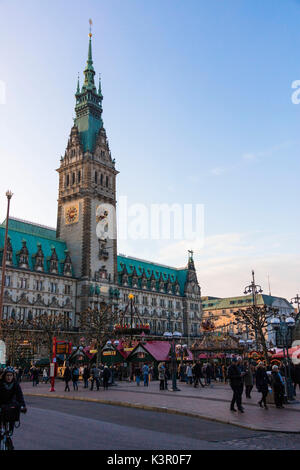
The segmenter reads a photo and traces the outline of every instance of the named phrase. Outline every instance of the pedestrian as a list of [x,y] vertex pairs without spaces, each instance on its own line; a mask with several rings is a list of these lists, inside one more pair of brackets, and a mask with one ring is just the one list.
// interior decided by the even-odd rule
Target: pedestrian
[[296,390],[298,384],[299,388],[300,390],[300,364],[296,364],[294,370],[294,392],[296,396]]
[[99,391],[100,385],[100,374],[101,372],[99,367],[95,364],[93,368],[91,370],[92,379],[91,384],[91,391],[92,391],[94,387],[94,383],[96,383],[97,391]]
[[18,383],[21,383],[22,382],[23,370],[21,367],[18,369],[17,377],[16,379]]
[[37,386],[39,382],[39,371],[37,367],[35,366],[34,365],[31,369],[31,376],[32,384],[33,386]]
[[211,380],[213,377],[213,369],[211,364],[209,363],[207,363],[206,366],[206,379],[207,385],[210,385],[211,384]]
[[230,385],[233,391],[233,395],[230,408],[231,411],[237,411],[234,406],[236,402],[239,411],[243,413],[244,409],[242,406],[243,381],[244,372],[241,371],[241,358],[240,357],[236,358],[233,358],[231,364],[228,369],[228,378],[230,382]]
[[74,391],[78,391],[78,386],[79,374],[79,370],[77,366],[75,365],[72,370],[72,377],[73,387]]
[[249,362],[244,362],[244,373],[245,371],[244,380],[245,390],[246,398],[252,399],[251,398],[251,392],[253,388],[253,372],[252,367]]
[[109,379],[111,375],[111,373],[107,365],[104,366],[103,375],[103,384],[104,390],[108,390],[108,385]]
[[192,385],[193,381],[193,375],[192,368],[189,362],[186,367],[186,371],[187,383],[191,385]]
[[268,394],[269,386],[269,380],[264,363],[263,362],[259,362],[256,372],[256,385],[258,392],[262,393],[262,395],[261,400],[257,403],[262,407],[264,406],[261,404],[264,404],[265,409],[268,409],[267,402],[266,404],[266,399]]
[[83,375],[82,375],[84,383],[84,388],[88,388],[88,381],[90,377],[90,369],[88,365],[86,365],[83,370]]
[[171,376],[168,365],[166,363],[165,365],[165,379],[164,384],[165,390],[168,390],[168,381],[171,377]]
[[226,385],[227,381],[227,368],[225,364],[223,364],[222,367],[222,373],[223,379]]
[[69,366],[66,366],[63,377],[63,379],[65,382],[65,392],[68,391],[70,392],[69,383],[72,377],[71,371]]
[[162,362],[160,362],[158,366],[158,370],[160,385],[160,390],[165,390],[165,371],[166,373],[165,364]]
[[142,369],[144,381],[144,386],[148,386],[149,382],[149,366],[146,364],[145,363]]
[[135,371],[135,374],[137,386],[140,386],[141,376],[141,370],[139,366]]
[[272,370],[272,374],[271,378],[272,388],[274,392],[274,397],[276,408],[280,409],[284,408],[283,404],[284,400],[285,389],[283,379],[279,371],[279,369],[277,365],[273,365]]
[[43,383],[47,384],[49,379],[48,374],[48,372],[46,368],[44,368],[43,371]]
[[194,382],[194,386],[195,388],[198,387],[198,383],[200,383],[201,387],[204,388],[204,385],[201,380],[202,374],[202,369],[200,361],[197,361],[194,366],[193,368]]

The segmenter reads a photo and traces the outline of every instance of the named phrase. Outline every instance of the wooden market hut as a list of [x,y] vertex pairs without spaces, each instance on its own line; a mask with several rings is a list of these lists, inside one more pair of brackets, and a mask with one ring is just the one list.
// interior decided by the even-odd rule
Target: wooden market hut
[[196,341],[191,347],[191,352],[192,350],[194,360],[203,360],[218,359],[223,362],[237,354],[242,355],[244,351],[243,347],[239,343],[239,339],[228,335],[224,335],[206,334],[200,341]]

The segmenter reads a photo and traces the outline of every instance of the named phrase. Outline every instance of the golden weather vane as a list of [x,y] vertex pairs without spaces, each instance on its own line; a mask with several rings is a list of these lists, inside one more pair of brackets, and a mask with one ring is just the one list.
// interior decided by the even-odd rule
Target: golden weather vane
[[93,24],[92,19],[89,19],[90,29],[89,37],[91,38],[92,36],[92,26]]

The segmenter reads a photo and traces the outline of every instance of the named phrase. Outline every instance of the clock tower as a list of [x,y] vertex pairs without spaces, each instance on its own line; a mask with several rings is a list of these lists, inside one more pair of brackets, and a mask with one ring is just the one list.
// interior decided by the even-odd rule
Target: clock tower
[[112,158],[102,118],[102,104],[103,98],[100,79],[98,90],[95,85],[95,74],[92,57],[92,33],[89,37],[88,58],[86,67],[84,71],[84,82],[81,88],[78,79],[75,110],[76,114],[65,153],[60,162],[59,172],[59,186],[57,228],[57,237],[65,240],[71,254],[75,275],[80,280],[78,297],[79,303],[78,309],[82,311],[89,305],[89,293],[93,282],[104,287],[103,292],[108,290],[108,285],[115,283],[117,275],[117,252],[116,229],[116,175],[115,162]]

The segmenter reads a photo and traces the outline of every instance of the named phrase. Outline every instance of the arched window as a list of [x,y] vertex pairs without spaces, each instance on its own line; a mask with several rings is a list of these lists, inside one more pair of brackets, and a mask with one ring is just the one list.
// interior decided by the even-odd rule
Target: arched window
[[72,185],[76,184],[75,183],[75,173],[72,173]]
[[103,174],[101,174],[100,179],[100,183],[103,187]]
[[70,186],[69,185],[69,175],[67,175],[66,178],[66,187]]
[[99,183],[98,182],[98,174],[99,173],[95,172],[95,184]]
[[81,173],[82,172],[78,171],[77,178],[77,182],[80,183],[81,179]]
[[106,187],[108,187],[109,183],[109,179],[107,175],[106,177]]

